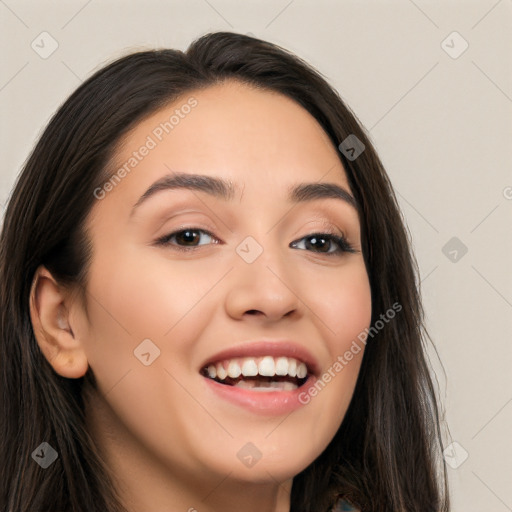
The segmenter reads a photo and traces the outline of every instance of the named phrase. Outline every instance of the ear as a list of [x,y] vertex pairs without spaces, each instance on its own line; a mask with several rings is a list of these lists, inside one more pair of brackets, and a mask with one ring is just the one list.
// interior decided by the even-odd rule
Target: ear
[[70,311],[71,303],[67,293],[56,281],[51,274],[44,266],[40,266],[35,273],[30,295],[30,314],[35,337],[40,348],[46,358],[59,375],[69,378],[78,378],[84,376],[88,368],[88,361],[82,344],[73,331],[70,321]]

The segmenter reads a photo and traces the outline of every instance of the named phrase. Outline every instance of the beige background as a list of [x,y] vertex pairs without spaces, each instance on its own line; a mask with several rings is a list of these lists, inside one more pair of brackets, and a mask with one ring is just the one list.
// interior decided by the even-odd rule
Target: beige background
[[[54,111],[81,82],[103,64],[131,50],[158,47],[186,48],[193,39],[212,29],[249,33],[287,47],[313,64],[329,79],[366,127],[381,156],[396,189],[414,244],[422,277],[422,287],[429,328],[445,370],[435,361],[451,435],[450,439],[457,442],[454,468],[449,470],[455,512],[512,510],[512,275],[509,270],[512,252],[512,183],[511,160],[512,121],[512,0],[450,1],[401,0],[389,1],[284,0],[252,2],[218,0],[125,2],[92,0],[57,2],[0,0],[2,62],[0,69],[1,152],[0,185],[0,211],[33,144]],[[36,53],[51,49],[52,37],[59,46],[47,59]],[[455,245],[445,246],[455,236]],[[463,243],[469,251],[462,256]],[[461,55],[465,40],[469,46]]]

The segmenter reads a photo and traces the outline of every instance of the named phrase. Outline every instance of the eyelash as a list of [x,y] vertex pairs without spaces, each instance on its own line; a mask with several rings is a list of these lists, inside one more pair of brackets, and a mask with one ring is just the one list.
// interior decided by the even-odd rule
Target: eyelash
[[[321,238],[334,242],[339,246],[336,250],[329,252],[321,252],[311,251],[319,254],[329,256],[329,257],[343,254],[344,253],[354,253],[359,252],[346,240],[345,236],[341,236],[333,231],[326,229],[326,231],[314,233],[307,235],[291,244],[294,244],[308,238]],[[169,246],[173,245],[173,250],[176,250],[180,252],[189,252],[194,251],[202,246],[181,246],[169,243],[176,235],[190,231],[202,233],[218,240],[210,231],[204,229],[193,227],[186,227],[163,236],[154,242],[159,246]],[[218,241],[214,243],[219,243]]]

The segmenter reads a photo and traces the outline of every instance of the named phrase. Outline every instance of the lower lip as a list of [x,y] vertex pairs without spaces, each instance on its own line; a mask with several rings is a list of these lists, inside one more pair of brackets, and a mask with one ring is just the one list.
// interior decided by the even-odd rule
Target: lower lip
[[[315,376],[309,376],[306,382],[301,386],[293,390],[287,391],[254,391],[240,387],[221,384],[214,380],[206,377],[203,377],[210,389],[220,397],[236,405],[244,408],[252,412],[267,415],[279,415],[288,414],[305,405],[309,402],[308,389],[313,386],[316,380]],[[304,403],[300,399],[302,396]]]

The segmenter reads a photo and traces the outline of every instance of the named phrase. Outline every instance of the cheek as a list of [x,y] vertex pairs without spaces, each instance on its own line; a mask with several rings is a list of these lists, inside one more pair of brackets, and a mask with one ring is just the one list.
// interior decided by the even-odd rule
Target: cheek
[[[216,306],[210,300],[203,300],[218,280],[218,272],[212,272],[212,268],[200,261],[195,265],[190,262],[181,263],[161,257],[157,258],[141,257],[141,253],[128,247],[121,250],[112,248],[107,255],[98,254],[90,273],[89,288],[89,305],[90,335],[86,341],[90,364],[97,376],[105,379],[104,385],[107,387],[118,380],[131,368],[138,368],[141,364],[134,353],[144,340],[149,339],[157,348],[155,354],[160,350],[159,362],[169,368],[186,365],[191,362],[187,356],[191,340],[196,339],[207,325],[214,313],[208,309]],[[169,350],[172,345],[172,358]]]
[[[325,339],[329,341],[329,347],[331,355],[338,354],[340,350],[346,350],[347,345],[370,325],[372,309],[371,298],[371,291],[368,277],[364,263],[361,258],[344,267],[340,268],[338,272],[333,272],[310,282],[307,295],[311,301],[308,305],[320,320],[323,325],[321,330],[326,333]],[[311,284],[316,281],[315,287]]]
[[[207,327],[213,313],[205,310],[217,306],[210,301],[202,300],[218,279],[208,268],[199,274],[189,269],[185,274],[180,266],[163,258],[142,258],[133,251],[123,251],[123,258],[99,258],[91,270],[89,284],[90,291],[89,304],[90,335],[86,341],[89,361],[99,387],[116,416],[115,422],[119,421],[133,434],[156,452],[172,453],[183,467],[191,464],[190,454],[194,452],[195,435],[189,419],[199,417],[203,420],[197,424],[214,431],[218,427],[191,396],[187,385],[190,375],[192,341]],[[146,366],[136,355],[143,356],[139,346],[144,346],[144,353],[149,352],[152,363]],[[140,345],[147,338],[158,348],[158,357],[153,360],[154,348],[151,344]],[[181,448],[176,448],[168,432],[179,438]],[[199,374],[192,377],[199,381]]]
[[324,280],[316,280],[319,286],[323,281],[324,287],[310,288],[309,297],[311,301],[311,308],[318,320],[318,329],[324,333],[328,356],[317,383],[303,398],[305,402],[311,402],[309,407],[321,418],[314,428],[330,430],[326,438],[335,433],[343,418],[350,402],[359,373],[365,347],[363,335],[370,325],[372,311],[370,283],[362,257]]
[[218,279],[217,274],[212,274],[211,268],[203,263],[194,266],[191,262],[180,263],[163,257],[146,257],[139,251],[129,247],[117,252],[123,255],[114,261],[112,257],[102,260],[98,255],[98,262],[91,273],[90,290],[100,296],[104,312],[120,324],[137,339],[152,336],[161,340],[190,313]]

